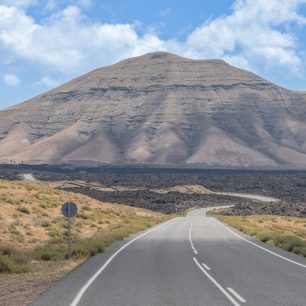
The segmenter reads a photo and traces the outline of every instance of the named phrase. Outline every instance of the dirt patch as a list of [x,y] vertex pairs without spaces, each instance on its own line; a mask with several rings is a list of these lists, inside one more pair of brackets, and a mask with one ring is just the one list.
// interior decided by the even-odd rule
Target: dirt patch
[[68,272],[72,270],[82,262],[80,261],[72,261],[66,262],[35,262],[31,263],[31,268],[32,272],[20,274],[0,274],[0,304],[4,306],[22,306],[27,305],[32,302],[35,298],[43,293],[56,281],[63,277]]

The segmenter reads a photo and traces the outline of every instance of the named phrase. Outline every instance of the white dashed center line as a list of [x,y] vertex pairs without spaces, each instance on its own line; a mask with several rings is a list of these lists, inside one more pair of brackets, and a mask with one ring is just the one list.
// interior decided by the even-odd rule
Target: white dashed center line
[[228,299],[234,306],[240,306],[240,304],[236,302],[230,294],[214,279],[201,265],[194,256],[193,259],[195,263],[199,268],[207,277]]
[[194,246],[191,236],[191,231],[193,223],[191,223],[189,230],[189,241],[192,249],[195,254],[197,255],[198,253]]
[[[195,263],[198,267],[214,285],[221,291],[234,306],[240,306],[240,304],[232,297],[234,297],[241,302],[244,303],[247,301],[242,297],[233,289],[229,287],[225,288],[216,281],[207,271],[211,271],[211,268],[203,262],[200,264],[196,257],[192,257]],[[198,253],[194,246],[192,239],[191,234],[193,223],[191,223],[189,229],[189,241],[192,249],[195,254],[197,255]],[[229,292],[226,291],[228,290]],[[231,294],[228,293],[230,292]]]

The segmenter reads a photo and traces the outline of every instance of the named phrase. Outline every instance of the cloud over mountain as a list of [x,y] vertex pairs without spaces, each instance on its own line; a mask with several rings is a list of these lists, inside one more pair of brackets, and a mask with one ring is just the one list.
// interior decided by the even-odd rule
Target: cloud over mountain
[[[56,10],[56,2],[53,1],[53,9],[46,19],[38,20],[31,16],[26,8],[39,5],[37,1],[26,0],[12,1],[6,0],[0,6],[0,52],[13,60],[17,60],[47,68],[51,73],[59,72],[67,77],[81,73],[99,66],[107,65],[122,59],[155,51],[164,51],[173,52],[193,59],[214,58],[221,58],[237,66],[250,69],[258,73],[269,71],[277,72],[284,70],[296,76],[301,75],[305,68],[304,64],[305,54],[299,51],[299,42],[297,37],[292,31],[292,25],[305,26],[305,18],[299,11],[300,6],[306,3],[306,0],[297,0],[279,1],[275,0],[263,1],[239,0],[235,1],[230,14],[208,20],[203,24],[190,31],[184,41],[179,41],[174,37],[170,39],[163,39],[149,29],[144,29],[140,35],[138,21],[132,24],[124,23],[105,23],[91,20],[83,8],[91,3],[87,1],[73,2],[77,5],[68,5],[62,10]],[[44,7],[51,6],[50,2],[44,0]]]

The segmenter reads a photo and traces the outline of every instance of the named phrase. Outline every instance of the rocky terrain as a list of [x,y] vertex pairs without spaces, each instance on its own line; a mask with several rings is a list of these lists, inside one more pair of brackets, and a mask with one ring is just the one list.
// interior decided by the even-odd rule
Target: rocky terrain
[[189,194],[177,192],[171,192],[163,194],[158,193],[148,190],[126,191],[105,192],[86,188],[79,188],[75,187],[73,188],[65,188],[64,190],[87,195],[92,198],[103,201],[114,203],[119,203],[135,207],[144,208],[164,213],[170,213],[183,212],[190,208],[199,207],[204,207],[226,205],[235,205],[239,203],[243,205],[252,201],[226,196],[211,194]]
[[286,216],[306,218],[306,202],[299,202],[281,201],[273,203],[265,203],[258,201],[249,202],[245,201],[241,203],[236,203],[234,207],[225,210],[220,212],[220,214],[230,216],[238,216],[261,215],[271,215]]
[[[56,188],[82,193],[94,198],[115,203],[120,203],[138,207],[142,207],[167,213],[181,211],[195,206],[236,205],[235,208],[228,210],[227,214],[234,215],[264,214],[305,217],[306,211],[306,171],[248,171],[224,170],[176,169],[129,168],[120,167],[116,168],[103,167],[97,168],[89,168],[81,170],[52,167],[34,166],[30,167],[25,165],[12,167],[0,166],[0,179],[21,179],[23,173],[33,173],[36,178],[43,182],[47,182]],[[210,192],[234,192],[247,193],[268,196],[281,200],[273,203],[263,203],[258,201],[218,195]],[[186,192],[183,187],[179,189],[175,186],[195,186],[194,192]],[[167,190],[167,193],[159,193],[155,190]],[[197,186],[203,186],[200,192],[195,192],[200,188]]]
[[126,60],[111,66],[95,70],[30,100],[0,112],[0,161],[21,163],[76,164],[144,164],[194,166],[198,167],[275,168],[306,168],[306,92],[295,92],[277,86],[247,71],[235,68],[220,60],[191,60],[167,53],[158,52]]
[[[111,193],[95,191],[89,188],[71,188],[70,190],[86,194],[97,199],[137,206],[138,207],[146,207],[154,210],[166,212],[172,212],[181,211],[194,206],[204,206],[235,205],[235,207],[226,211],[225,214],[232,215],[249,215],[264,214],[299,217],[306,217],[306,171],[254,171],[202,170],[185,170],[179,169],[167,170],[165,169],[160,172],[157,170],[150,170],[154,173],[149,173],[143,170],[144,173],[106,173],[102,170],[95,173],[74,173],[67,174],[41,173],[36,175],[42,179],[82,179],[97,182],[105,186],[125,186],[131,188],[145,188],[145,190],[135,191],[128,191]],[[219,192],[237,192],[270,196],[281,200],[277,202],[266,203],[252,200],[214,194],[195,194],[189,195],[176,192],[172,192],[165,195],[160,195],[151,192],[147,189],[169,187],[185,184],[194,185],[200,185],[205,187],[212,191]]]

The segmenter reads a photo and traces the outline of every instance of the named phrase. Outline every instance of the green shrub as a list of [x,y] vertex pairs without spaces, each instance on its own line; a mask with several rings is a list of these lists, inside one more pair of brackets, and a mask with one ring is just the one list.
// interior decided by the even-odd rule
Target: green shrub
[[58,238],[62,236],[63,236],[63,232],[60,228],[56,226],[53,226],[49,228],[49,232],[48,235],[53,238]]
[[45,246],[47,247],[42,247],[35,249],[32,255],[35,259],[45,261],[56,261],[64,259],[65,255],[65,250],[64,246],[58,246],[54,247],[50,246]]
[[30,214],[30,210],[28,208],[24,207],[18,207],[17,210],[22,213],[29,214]]
[[51,225],[50,221],[46,220],[42,220],[40,224],[42,228],[43,227],[50,227]]
[[16,229],[14,225],[13,227],[12,224],[9,229],[9,232],[14,235],[18,236],[22,236],[21,232]]
[[19,205],[20,203],[20,201],[11,199],[6,199],[7,203],[14,205]]
[[18,251],[14,247],[10,246],[0,246],[0,252],[1,252],[5,255],[7,255],[11,258],[16,262],[21,264],[25,264],[29,261],[29,257],[27,253]]
[[0,273],[21,273],[29,271],[29,269],[23,264],[17,262],[7,254],[3,254],[5,253],[2,251],[0,251]]
[[292,252],[294,248],[296,248],[306,246],[306,242],[301,239],[294,236],[278,236],[273,240],[275,241],[275,245],[280,247],[285,250],[288,251]]
[[73,248],[72,253],[73,257],[79,258],[90,257],[103,252],[105,249],[105,245],[101,240],[97,239],[91,239],[89,240],[85,240],[77,242]]
[[256,235],[257,239],[258,239],[263,242],[267,242],[268,241],[273,240],[273,235],[271,233],[265,232],[260,232]]
[[77,216],[77,218],[81,218],[85,220],[89,219],[89,216],[84,213],[78,213]]
[[300,255],[304,257],[306,257],[306,242],[304,247],[294,247],[293,250],[294,253]]

